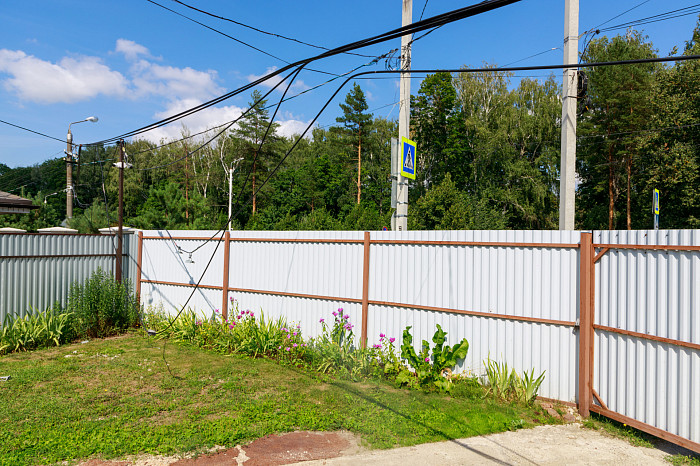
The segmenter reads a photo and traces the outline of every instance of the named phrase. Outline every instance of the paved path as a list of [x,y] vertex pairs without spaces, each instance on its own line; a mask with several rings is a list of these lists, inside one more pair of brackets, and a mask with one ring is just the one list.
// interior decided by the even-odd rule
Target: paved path
[[663,459],[668,453],[655,448],[634,447],[625,440],[607,436],[600,432],[582,428],[578,423],[553,426],[541,426],[535,428],[471,438],[379,451],[369,451],[355,455],[298,463],[304,466],[345,466],[367,464],[380,464],[384,466],[500,464],[498,465],[601,465],[670,465]]

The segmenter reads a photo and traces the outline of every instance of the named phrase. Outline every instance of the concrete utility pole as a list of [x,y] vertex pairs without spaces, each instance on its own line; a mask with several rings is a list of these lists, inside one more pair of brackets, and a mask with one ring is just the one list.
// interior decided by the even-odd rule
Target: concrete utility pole
[[[405,71],[410,71],[411,67],[411,35],[404,35],[401,39],[401,68],[402,72],[400,78],[400,101],[399,124],[399,145],[402,137],[409,138],[410,108],[410,96],[411,92],[410,83],[410,73]],[[408,193],[408,180],[399,173],[397,184],[397,205],[395,213],[395,229],[399,231],[407,231]],[[412,24],[412,0],[402,0],[402,26],[406,26]]]
[[[578,69],[564,69],[563,74],[561,149],[559,230],[575,230],[575,184],[577,101]],[[579,0],[566,0],[565,9],[565,31],[563,64],[569,64],[578,63],[578,40]]]
[[71,219],[73,215],[73,192],[72,169],[73,160],[72,147],[72,142],[73,138],[72,136],[71,127],[73,124],[77,124],[88,121],[93,123],[98,121],[98,117],[91,116],[79,121],[70,123],[68,128],[67,137],[66,162],[67,166],[66,181],[66,191],[67,195],[66,208],[66,220]]

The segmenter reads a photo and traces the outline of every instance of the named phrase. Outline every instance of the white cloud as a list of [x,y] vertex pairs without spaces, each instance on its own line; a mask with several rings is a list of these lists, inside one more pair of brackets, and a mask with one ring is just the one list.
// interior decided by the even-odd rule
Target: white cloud
[[[270,78],[260,84],[261,86],[269,88],[273,88],[282,81],[282,75],[277,75]],[[248,82],[253,82],[277,70],[277,66],[273,66],[268,68],[264,74],[260,75],[251,74],[247,76]],[[311,88],[300,79],[296,79],[291,87],[292,90],[301,91]],[[282,84],[277,87],[277,91],[283,92],[288,82]]]
[[138,94],[152,94],[164,96],[174,101],[184,99],[198,99],[203,100],[211,98],[222,93],[223,89],[216,83],[217,74],[214,70],[201,71],[195,70],[189,67],[179,68],[154,64],[142,59],[133,67],[132,71],[135,75],[133,79],[133,83]]
[[[173,124],[158,128],[143,134],[142,138],[158,144],[161,140],[166,140],[176,139],[182,137],[183,125],[191,135],[236,119],[241,115],[244,109],[234,106],[225,106],[223,107],[211,107],[184,118]],[[155,114],[154,118],[159,120],[181,112],[197,105],[202,102],[195,99],[183,99],[170,102],[165,110]]]
[[[305,130],[309,123],[309,121],[304,121],[293,119],[285,120],[278,121],[280,126],[277,131],[281,136],[289,137],[301,134]],[[304,137],[308,138],[311,136],[312,127],[307,133]]]
[[116,46],[115,51],[124,55],[127,60],[136,60],[140,56],[152,57],[151,56],[149,51],[146,47],[135,42],[127,39],[121,39],[121,38],[116,41]]
[[101,62],[99,58],[82,56],[74,58],[66,57],[57,63],[42,60],[21,51],[14,51],[0,48],[0,72],[12,76],[2,82],[5,88],[9,91],[17,94],[21,99],[41,103],[71,103],[91,98],[100,94],[118,96],[125,96],[128,86],[128,80],[120,73],[112,70]]

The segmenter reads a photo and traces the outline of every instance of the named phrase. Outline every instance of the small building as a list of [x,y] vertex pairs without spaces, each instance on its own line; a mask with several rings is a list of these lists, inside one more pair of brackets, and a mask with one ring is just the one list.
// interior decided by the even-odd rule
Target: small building
[[40,207],[33,204],[31,200],[5,192],[0,191],[0,214],[23,214],[30,213],[32,209],[37,209]]

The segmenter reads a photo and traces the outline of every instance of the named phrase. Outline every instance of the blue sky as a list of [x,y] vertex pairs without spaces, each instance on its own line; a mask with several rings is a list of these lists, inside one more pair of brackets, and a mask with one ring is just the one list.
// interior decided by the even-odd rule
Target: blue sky
[[[96,114],[100,122],[73,125],[74,143],[87,143],[112,137],[160,119],[238,87],[286,63],[241,45],[144,0],[99,1],[75,0],[35,0],[31,2],[3,2],[0,13],[0,119],[63,139],[69,123]],[[465,65],[478,66],[484,61],[503,65],[544,52],[517,65],[560,64],[562,59],[564,0],[525,1],[444,26],[413,45],[413,68],[455,68]],[[256,1],[188,0],[197,7],[262,29],[331,48],[401,26],[401,1]],[[580,32],[590,29],[637,5],[642,5],[605,25],[609,26],[693,5],[694,1],[645,0],[580,0]],[[276,38],[191,11],[170,0],[155,1],[290,62],[318,54],[318,49]],[[30,165],[61,155],[65,145],[0,123],[0,161],[12,167]],[[154,141],[180,136],[184,123],[192,133],[236,118],[250,99],[250,91],[180,122],[141,136]],[[337,87],[339,80],[286,103],[280,111],[281,132],[287,136],[303,128]],[[674,45],[681,47],[690,38],[697,19],[692,15],[642,26],[661,55],[667,55]],[[377,116],[397,118],[398,80],[385,78],[361,81],[370,109]],[[313,63],[315,69],[340,74],[369,62],[372,58],[344,55]],[[451,0],[429,0],[425,9],[425,18],[474,3]],[[328,75],[306,70],[289,92],[295,94],[328,80]],[[318,121],[323,126],[334,123],[348,88],[344,88]],[[399,46],[398,40],[357,51],[377,57]],[[426,1],[414,0],[414,20],[418,19]],[[384,61],[362,69],[385,69]],[[421,79],[413,79],[413,93],[417,91]]]

